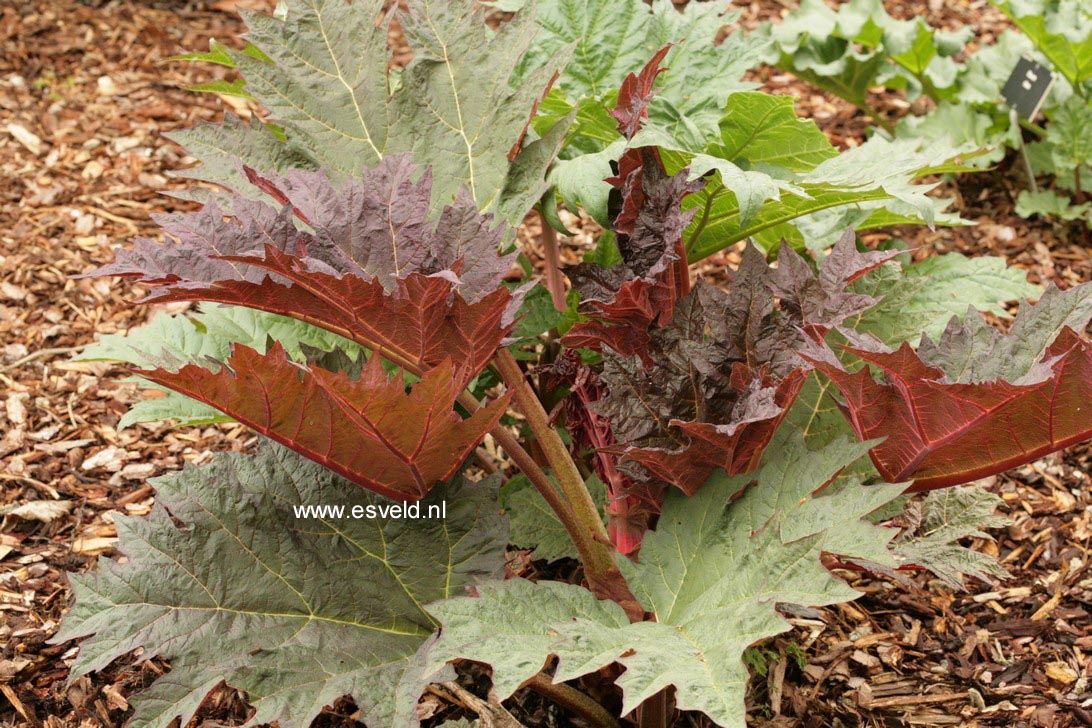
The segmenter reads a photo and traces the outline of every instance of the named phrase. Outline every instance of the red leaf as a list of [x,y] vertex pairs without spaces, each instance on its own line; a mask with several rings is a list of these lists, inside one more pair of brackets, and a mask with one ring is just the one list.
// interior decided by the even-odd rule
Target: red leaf
[[507,395],[463,419],[451,409],[463,385],[454,377],[450,360],[426,372],[407,395],[401,373],[389,378],[376,356],[371,358],[357,381],[320,369],[307,369],[290,361],[281,345],[275,344],[265,356],[245,346],[237,346],[225,365],[215,372],[192,363],[175,372],[162,368],[138,373],[164,386],[208,404],[367,489],[396,500],[420,500],[435,483],[450,478],[486,432],[496,425],[507,405]]
[[683,432],[689,439],[688,447],[678,450],[662,448],[627,448],[622,451],[626,457],[641,464],[657,477],[680,488],[689,496],[697,492],[717,467],[723,469],[730,475],[749,472],[756,467],[767,445],[787,414],[807,377],[808,369],[793,369],[784,379],[775,382],[764,375],[752,379],[752,373],[738,362],[733,368],[733,388],[743,394],[741,411],[727,424],[673,420],[669,423]]
[[[156,287],[147,301],[205,300],[240,305],[291,316],[353,339],[419,374],[450,357],[457,363],[457,380],[465,384],[482,370],[509,331],[519,303],[500,282],[511,265],[511,257],[498,254],[502,234],[464,192],[433,221],[428,219],[432,175],[412,164],[406,155],[394,155],[337,189],[323,173],[294,170],[284,176],[264,176],[247,167],[246,176],[281,205],[279,209],[235,195],[230,216],[211,203],[196,213],[166,216],[159,221],[173,239],[162,244],[140,239],[131,251],[119,251],[116,262],[90,274],[132,276]],[[309,224],[311,232],[296,229],[292,214]]]
[[1037,361],[1034,372],[1020,384],[1001,380],[973,382],[952,381],[940,366],[930,366],[906,343],[895,351],[874,351],[856,347],[847,349],[885,372],[885,382],[875,382],[868,366],[855,373],[847,372],[829,350],[811,352],[809,359],[838,386],[846,400],[842,410],[861,439],[887,438],[869,453],[880,474],[890,482],[914,481],[911,491],[928,490],[963,483],[1007,470],[1092,436],[1092,345],[1082,340],[1067,326]]
[[413,273],[396,281],[394,292],[387,293],[377,278],[367,282],[353,275],[338,276],[306,270],[298,259],[269,246],[264,256],[227,256],[221,260],[240,263],[275,274],[256,283],[246,280],[226,280],[204,288],[167,286],[159,301],[201,300],[240,305],[284,315],[288,315],[345,336],[418,373],[438,365],[446,359],[456,362],[455,379],[465,385],[483,370],[513,325],[502,325],[512,297],[502,287],[473,304],[466,302],[450,280]]
[[629,73],[620,87],[616,106],[609,114],[619,122],[619,131],[627,138],[633,138],[647,114],[647,106],[655,94],[654,83],[659,75],[668,69],[659,66],[674,44],[668,44],[659,49],[638,74]]
[[680,200],[701,188],[703,181],[687,181],[686,170],[668,177],[655,148],[635,148],[622,153],[620,176],[610,180],[623,191],[623,207],[613,224],[617,243],[623,262],[609,269],[582,263],[566,271],[582,297],[582,312],[594,320],[574,325],[562,340],[565,345],[600,349],[605,345],[626,356],[638,355],[648,364],[648,329],[654,325],[665,326],[672,316],[675,302],[689,292],[689,275],[682,234],[695,211],[681,211]]

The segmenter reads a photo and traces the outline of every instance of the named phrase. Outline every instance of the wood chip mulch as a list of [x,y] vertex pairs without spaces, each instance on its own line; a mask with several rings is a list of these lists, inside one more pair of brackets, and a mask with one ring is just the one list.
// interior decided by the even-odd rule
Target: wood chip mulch
[[[186,186],[168,174],[193,163],[161,133],[250,109],[222,98],[188,92],[186,86],[219,78],[222,68],[167,61],[178,52],[205,48],[210,37],[226,42],[243,30],[235,6],[268,7],[264,0],[0,0],[0,377],[0,726],[120,726],[131,713],[127,698],[168,670],[167,662],[134,658],[68,685],[68,669],[78,646],[48,644],[71,600],[64,573],[88,571],[100,555],[117,558],[114,515],[148,513],[155,494],[146,479],[223,451],[251,448],[253,435],[238,425],[180,429],[141,425],[118,433],[115,426],[130,404],[145,396],[120,368],[71,358],[100,334],[125,331],[154,313],[131,304],[142,291],[119,281],[69,278],[111,260],[115,249],[140,235],[157,236],[151,214],[187,209],[188,204],[162,194]],[[899,582],[845,574],[866,595],[852,604],[793,615],[794,631],[764,646],[768,658],[751,700],[753,724],[773,726],[1092,726],[1092,585],[1088,549],[1092,533],[1092,449],[1086,444],[993,479],[1012,523],[974,546],[997,556],[1013,576],[996,584],[971,583],[959,594],[923,574]],[[1067,286],[1092,279],[1092,256],[1072,230],[1015,217],[1012,202],[1022,185],[1018,165],[1002,164],[996,171],[940,187],[974,228],[895,230],[923,255],[945,251],[1005,256],[1037,282]],[[860,142],[868,123],[858,111],[774,70],[755,74],[769,92],[796,95],[799,113],[812,116],[841,147]],[[893,14],[921,15],[946,28],[971,22],[992,36],[1006,21],[983,0],[888,3]],[[247,718],[246,700],[225,688],[206,701],[193,725],[238,724]],[[743,25],[782,14],[790,3],[765,0],[744,5]],[[319,725],[357,726],[351,702],[319,720]],[[702,274],[717,279],[734,256],[732,250],[703,266]],[[590,226],[576,240],[562,240],[569,261],[590,242]],[[899,100],[879,97],[876,104],[885,113],[906,113]]]

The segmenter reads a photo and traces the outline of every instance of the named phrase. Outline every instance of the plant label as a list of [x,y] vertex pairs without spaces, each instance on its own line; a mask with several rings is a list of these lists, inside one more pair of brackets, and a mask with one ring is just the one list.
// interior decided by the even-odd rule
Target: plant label
[[1053,76],[1050,70],[1030,58],[1021,58],[1006,82],[1001,92],[1003,98],[1021,117],[1030,120],[1036,116],[1053,82]]

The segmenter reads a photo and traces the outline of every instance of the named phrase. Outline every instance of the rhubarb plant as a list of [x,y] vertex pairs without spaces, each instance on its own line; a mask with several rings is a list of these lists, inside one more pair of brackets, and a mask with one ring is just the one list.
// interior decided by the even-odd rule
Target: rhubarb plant
[[[674,45],[659,45],[625,74],[559,73],[557,92],[584,77],[618,86],[595,94],[622,145],[601,183],[607,187],[609,236],[582,263],[567,268],[569,310],[546,316],[540,281],[522,278],[511,225],[535,205],[569,129],[554,119],[537,139],[533,116],[549,113],[550,98],[487,83],[471,92],[462,72],[488,55],[490,78],[542,79],[543,57],[523,53],[536,26],[524,19],[495,35],[433,2],[413,5],[406,32],[420,53],[393,91],[375,48],[347,47],[377,30],[378,3],[288,0],[283,18],[251,18],[256,51],[229,56],[248,74],[247,93],[278,96],[283,140],[262,126],[201,129],[202,175],[223,185],[198,211],[162,216],[163,240],[139,240],[91,275],[121,276],[143,284],[147,303],[199,303],[122,337],[106,337],[86,357],[119,360],[171,396],[129,417],[126,425],[164,415],[195,422],[238,421],[262,435],[255,454],[229,454],[156,480],[157,506],[147,518],[117,518],[122,562],[103,557],[96,572],[73,576],[76,600],[56,641],[81,638],[76,677],[134,651],[171,661],[169,671],[132,699],[134,726],[189,722],[210,692],[225,683],[244,692],[252,721],[300,727],[347,695],[371,728],[417,726],[420,696],[471,660],[489,665],[497,698],[530,689],[586,725],[688,725],[696,711],[721,727],[745,725],[748,648],[789,628],[783,609],[837,604],[859,595],[829,567],[842,564],[893,576],[908,568],[930,569],[949,582],[998,575],[1001,569],[957,543],[995,521],[992,496],[975,489],[938,490],[996,473],[1092,436],[1092,346],[1083,336],[1092,314],[1092,284],[1045,292],[1001,335],[968,305],[1004,318],[1006,302],[1036,297],[1038,290],[996,261],[943,256],[911,264],[897,245],[868,250],[850,228],[806,247],[748,242],[723,285],[695,278],[690,259],[739,241],[742,228],[711,220],[718,196],[777,230],[766,212],[774,193],[817,200],[821,185],[869,188],[868,219],[905,220],[907,206],[927,204],[906,173],[944,158],[896,144],[838,156],[780,102],[745,90],[728,94],[709,148],[687,147],[655,111]],[[438,118],[453,98],[490,131],[454,154]],[[504,554],[510,544],[574,567],[524,571]],[[853,178],[855,164],[888,162],[882,185]],[[333,84],[321,116],[304,112],[317,100],[301,90]],[[230,137],[240,142],[223,158],[211,151]],[[632,15],[654,25],[665,6]],[[367,156],[364,130],[381,154]],[[812,219],[811,235],[832,221]]]
[[910,100],[924,94],[936,102],[954,98],[958,88],[957,79],[959,67],[953,57],[963,49],[972,34],[970,27],[953,32],[937,30],[921,19],[899,20],[889,15],[880,0],[852,0],[833,11],[819,0],[806,0],[779,23],[765,25],[761,31],[770,42],[764,59],[815,85],[848,101],[867,113],[879,124],[887,124],[886,119],[872,108],[869,98],[870,89],[878,86],[905,91]]

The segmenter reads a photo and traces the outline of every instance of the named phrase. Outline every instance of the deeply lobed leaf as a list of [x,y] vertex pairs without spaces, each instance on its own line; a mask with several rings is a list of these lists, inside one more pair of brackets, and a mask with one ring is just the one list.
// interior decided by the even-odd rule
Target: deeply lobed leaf
[[[596,263],[582,263],[567,271],[584,304],[582,308],[593,320],[575,325],[562,341],[568,346],[600,349],[604,344],[628,356],[647,357],[648,328],[655,323],[661,325],[670,320],[675,302],[689,290],[689,274],[682,234],[693,215],[679,210],[682,199],[701,188],[701,182],[688,180],[685,173],[667,175],[658,151],[650,147],[628,147],[619,158],[617,174],[609,180],[621,202],[611,221],[621,262],[606,268]],[[665,45],[650,59],[639,73],[631,73],[622,84],[617,103],[611,113],[624,137],[632,139],[643,125],[651,99],[656,95],[655,80],[665,70],[660,65],[671,47]]]
[[[202,305],[196,313],[168,315],[162,312],[146,324],[131,330],[124,336],[115,334],[103,336],[92,346],[80,353],[78,360],[116,361],[142,368],[156,367],[165,357],[173,361],[203,364],[224,361],[230,355],[233,344],[242,344],[263,353],[274,342],[278,342],[293,360],[303,362],[316,352],[342,351],[349,360],[358,360],[362,353],[359,346],[344,338],[294,319],[239,306]],[[170,419],[182,425],[191,425],[230,421],[229,417],[214,408],[169,390],[163,390],[165,396],[138,401],[122,418],[116,427],[119,431],[132,424]]]
[[[229,218],[214,202],[195,213],[165,216],[160,221],[175,240],[162,244],[139,239],[132,251],[119,251],[116,262],[87,275],[125,275],[155,286],[148,301],[202,300],[241,305],[290,316],[337,333],[419,372],[435,366],[448,357],[457,362],[459,380],[467,383],[482,370],[510,329],[518,302],[500,283],[513,258],[497,255],[502,233],[490,224],[490,216],[480,214],[467,194],[445,208],[436,222],[427,220],[432,174],[420,171],[406,156],[387,157],[377,168],[335,190],[325,173],[294,171],[285,176],[263,177],[248,170],[248,176],[284,206],[280,209],[236,196]],[[306,222],[311,231],[298,230],[291,216]]]
[[441,638],[429,656],[433,667],[458,657],[488,663],[494,667],[494,686],[502,700],[541,668],[552,654],[559,658],[554,681],[570,680],[617,662],[626,668],[616,682],[622,690],[624,714],[658,692],[673,685],[678,709],[703,711],[717,726],[745,726],[744,694],[749,674],[741,656],[749,645],[790,628],[777,611],[778,604],[818,606],[853,599],[857,594],[823,567],[820,555],[825,552],[894,564],[886,547],[894,532],[861,519],[900,494],[902,486],[861,487],[857,481],[832,482],[840,470],[868,448],[843,441],[819,452],[809,452],[795,434],[777,442],[777,455],[752,476],[716,477],[693,498],[677,492],[669,495],[655,531],[646,535],[639,562],[618,561],[632,589],[656,620],[630,624],[617,604],[596,600],[589,591],[562,583],[513,580],[480,588],[480,598],[458,598],[429,606],[442,624]]
[[850,374],[829,350],[815,349],[808,358],[839,387],[845,399],[843,410],[861,438],[887,438],[869,453],[879,472],[889,481],[914,480],[913,490],[927,490],[965,482],[991,475],[1092,437],[1092,419],[1087,416],[1092,397],[1092,345],[1078,336],[1092,318],[1092,284],[1085,284],[1063,293],[1052,286],[1035,306],[1023,306],[1009,334],[1003,335],[988,326],[972,311],[962,323],[954,318],[937,343],[924,336],[917,352],[905,343],[895,351],[874,343],[849,347],[853,354],[884,372],[885,381],[875,381],[869,366]]
[[[496,32],[489,28],[469,0],[454,1],[420,0],[398,18],[414,56],[392,89],[386,31],[393,15],[382,0],[286,0],[275,18],[255,12],[243,13],[250,30],[246,37],[262,54],[228,51],[246,82],[246,91],[260,101],[283,131],[286,143],[275,142],[264,130],[252,129],[235,135],[237,144],[225,148],[215,127],[204,127],[178,136],[182,144],[193,143],[206,166],[197,173],[246,194],[238,176],[224,158],[269,171],[285,171],[297,158],[327,169],[341,182],[393,155],[411,152],[429,160],[436,166],[437,182],[431,192],[432,211],[451,203],[462,188],[467,188],[478,206],[515,225],[546,189],[544,174],[554,155],[543,155],[531,144],[511,163],[507,154],[520,140],[533,104],[565,59],[565,53],[554,54],[543,66],[523,76],[520,85],[508,84],[518,59],[532,47],[536,31],[532,13],[525,13]],[[284,166],[264,164],[271,155],[285,162]],[[292,151],[273,151],[278,145]]]
[[137,371],[149,380],[212,406],[367,489],[396,500],[419,501],[438,482],[450,478],[488,430],[497,424],[507,405],[506,395],[464,419],[451,410],[464,384],[455,376],[449,359],[425,373],[408,394],[401,373],[390,379],[377,357],[372,357],[356,381],[339,372],[303,368],[289,360],[279,343],[263,355],[247,347],[238,346],[218,372],[190,363],[175,371],[165,368]]
[[[155,479],[156,506],[147,518],[117,517],[119,547],[129,558],[124,563],[102,558],[96,572],[71,576],[77,600],[55,642],[85,637],[73,669],[74,677],[105,668],[112,660],[142,648],[144,660],[159,656],[171,660],[171,671],[129,698],[135,710],[130,726],[166,728],[178,717],[185,725],[221,680],[244,691],[255,710],[254,723],[276,722],[285,728],[304,728],[326,705],[350,694],[372,728],[404,728],[418,724],[414,708],[429,678],[423,664],[436,624],[421,604],[463,594],[466,587],[502,576],[509,527],[496,508],[497,481],[472,483],[460,477],[437,488],[420,507],[446,505],[446,519],[399,518],[376,509],[376,518],[351,518],[351,507],[378,509],[392,505],[278,445],[264,441],[257,455],[221,454],[211,463]],[[303,518],[295,510],[320,505],[341,506],[346,512]]]
[[692,494],[702,486],[716,467],[733,474],[751,471],[798,394],[811,367],[798,354],[811,339],[820,340],[834,327],[876,303],[868,295],[846,292],[847,286],[855,279],[897,254],[893,252],[858,252],[854,234],[847,231],[817,273],[787,245],[782,247],[778,268],[771,267],[753,246],[747,248],[727,294],[709,285],[700,285],[677,305],[671,323],[650,332],[649,363],[606,353],[603,380],[610,393],[594,407],[609,419],[622,456],[643,466],[656,478]]

